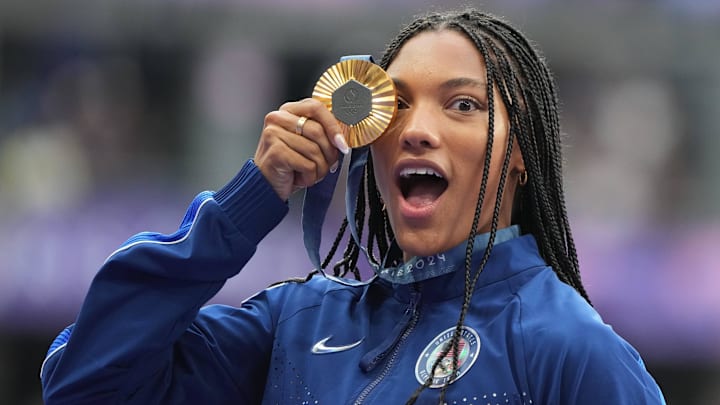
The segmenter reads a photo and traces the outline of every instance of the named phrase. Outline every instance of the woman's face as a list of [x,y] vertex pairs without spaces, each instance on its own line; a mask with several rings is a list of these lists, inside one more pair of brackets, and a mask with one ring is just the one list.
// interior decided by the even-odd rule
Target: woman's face
[[[485,63],[473,43],[465,36],[455,31],[446,30],[423,32],[407,41],[387,69],[397,86],[399,112],[390,129],[371,146],[375,177],[399,245],[407,259],[412,256],[427,256],[445,251],[466,240],[470,231],[480,188],[488,137],[488,118]],[[479,227],[480,232],[489,230],[508,134],[508,115],[495,89],[494,140],[491,165]],[[511,198],[516,186],[516,176],[508,176],[505,187],[499,228],[509,226],[512,206]],[[523,165],[519,150],[515,147],[509,173],[518,172]]]

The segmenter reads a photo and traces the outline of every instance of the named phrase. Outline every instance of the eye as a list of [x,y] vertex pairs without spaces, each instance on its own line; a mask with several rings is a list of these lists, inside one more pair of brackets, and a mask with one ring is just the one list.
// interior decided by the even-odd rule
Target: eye
[[476,110],[480,110],[482,108],[482,104],[475,99],[471,97],[462,97],[455,99],[450,103],[449,108],[462,112],[471,112]]
[[397,107],[400,111],[400,109],[405,109],[409,108],[409,106],[402,98],[398,97],[397,100]]

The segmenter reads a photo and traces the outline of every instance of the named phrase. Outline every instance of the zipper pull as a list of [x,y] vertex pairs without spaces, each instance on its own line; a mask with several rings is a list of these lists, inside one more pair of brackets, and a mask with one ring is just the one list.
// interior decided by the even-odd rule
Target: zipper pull
[[404,312],[402,317],[385,340],[376,348],[363,356],[360,362],[360,368],[366,373],[372,370],[391,352],[403,335],[403,333],[407,328],[417,313],[417,305],[419,301],[419,291],[415,290],[411,294],[410,301]]

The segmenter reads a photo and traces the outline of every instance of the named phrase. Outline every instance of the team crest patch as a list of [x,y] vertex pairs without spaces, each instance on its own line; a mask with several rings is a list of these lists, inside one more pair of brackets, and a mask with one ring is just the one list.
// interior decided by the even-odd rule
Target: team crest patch
[[[455,327],[451,327],[434,338],[425,348],[422,352],[417,361],[415,369],[416,378],[420,384],[424,383],[430,375],[433,365],[443,351],[451,342]],[[457,375],[453,382],[461,378],[472,366],[476,360],[481,346],[479,337],[476,331],[466,326],[463,326],[458,344],[459,351],[458,358],[458,369],[455,373]],[[441,387],[449,380],[453,373],[453,350],[450,350],[435,370],[430,388],[437,388]]]

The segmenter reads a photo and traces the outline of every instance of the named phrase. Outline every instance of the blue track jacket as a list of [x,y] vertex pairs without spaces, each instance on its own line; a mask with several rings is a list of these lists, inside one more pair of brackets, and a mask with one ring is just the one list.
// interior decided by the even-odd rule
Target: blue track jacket
[[[247,162],[237,176],[219,192],[199,194],[188,210],[179,230],[171,235],[145,233],[134,236],[108,258],[92,282],[76,322],[60,334],[52,344],[40,371],[45,404],[403,404],[430,374],[432,365],[451,337],[461,309],[465,278],[461,263],[458,271],[409,285],[394,285],[377,277],[367,283],[346,283],[319,275],[306,282],[288,282],[267,289],[245,301],[239,308],[219,305],[203,306],[233,276],[237,274],[254,253],[257,243],[287,215],[287,204],[280,200],[251,160]],[[573,288],[561,282],[541,258],[533,236],[526,235],[495,245],[489,262],[478,281],[459,341],[458,378],[448,387],[446,404],[537,404],[618,405],[664,404],[661,392],[636,351],[610,328]],[[417,404],[437,404],[441,386],[453,368],[448,355],[434,372],[433,385],[422,393]]]

